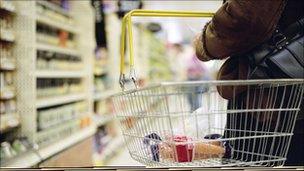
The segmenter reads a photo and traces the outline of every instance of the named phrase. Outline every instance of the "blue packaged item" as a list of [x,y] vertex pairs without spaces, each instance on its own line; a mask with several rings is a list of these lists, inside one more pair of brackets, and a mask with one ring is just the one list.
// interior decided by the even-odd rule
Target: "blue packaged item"
[[[151,153],[152,155],[152,159],[155,161],[159,162],[159,149],[158,145],[159,143],[157,142],[162,140],[159,135],[155,134],[157,133],[152,133],[146,136],[145,137],[143,141],[144,144],[150,146]],[[158,141],[153,141],[156,140]]]
[[220,134],[209,134],[205,136],[204,139],[218,139],[222,137],[222,135]]
[[224,145],[225,149],[225,153],[223,157],[223,158],[227,158],[227,159],[231,158],[232,150],[232,148],[229,142],[230,141],[225,141],[223,145]]

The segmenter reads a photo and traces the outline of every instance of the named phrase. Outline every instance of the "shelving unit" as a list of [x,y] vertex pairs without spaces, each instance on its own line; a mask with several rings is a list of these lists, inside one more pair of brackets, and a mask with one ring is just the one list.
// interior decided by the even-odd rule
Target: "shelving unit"
[[96,126],[101,126],[107,124],[107,123],[112,121],[114,120],[114,116],[112,116],[109,114],[103,114],[106,116],[98,116],[98,115],[93,117],[93,119],[95,122]]
[[[77,33],[79,32],[75,26],[71,25],[63,24],[64,23],[59,23],[55,21],[51,20],[48,18],[44,16],[38,15],[37,18],[37,22],[43,24],[45,24],[51,27],[55,27],[60,29],[68,31],[72,33]],[[38,3],[41,2],[45,2],[43,1],[38,1]]]
[[[105,17],[106,22],[107,46],[107,53],[100,52],[98,56],[94,58],[93,67],[94,87],[93,96],[94,104],[93,102],[94,111],[94,115],[93,119],[96,124],[97,128],[96,134],[94,138],[96,142],[101,142],[94,145],[94,153],[93,155],[94,165],[99,166],[106,164],[107,163],[99,163],[103,162],[105,155],[108,158],[113,156],[108,154],[108,149],[116,147],[117,152],[123,144],[123,140],[120,131],[118,123],[115,119],[115,117],[113,114],[113,107],[110,100],[107,98],[111,95],[121,91],[117,80],[119,71],[118,69],[119,65],[118,66],[119,51],[117,47],[119,47],[120,37],[120,21],[117,17],[115,13],[108,13]],[[117,33],[113,34],[112,29],[115,28]],[[119,140],[120,144],[118,142]]]
[[63,104],[65,104],[78,101],[85,100],[87,97],[87,95],[82,93],[78,94],[75,94],[59,96],[54,97],[44,98],[39,99],[36,103],[36,108],[43,108],[47,107],[52,106]]
[[94,126],[90,126],[90,127],[85,128],[73,135],[56,142],[51,145],[44,148],[39,149],[38,152],[42,159],[45,159],[75,144],[80,141],[85,139],[91,136],[95,133],[96,129]]
[[80,78],[84,77],[85,73],[81,71],[60,71],[44,70],[40,70],[36,71],[36,77],[39,78]]
[[107,98],[113,94],[114,94],[119,90],[108,90],[108,91],[96,93],[94,95],[94,100],[96,101],[101,100],[105,100],[103,99]]
[[47,1],[37,1],[37,4],[42,5],[59,13],[66,16],[72,16],[71,12],[70,12],[66,10],[61,8],[54,4],[46,2]]
[[74,55],[78,56],[79,55],[78,51],[74,49],[70,49],[66,48],[58,47],[51,45],[49,45],[41,43],[37,43],[37,49],[40,50],[51,51],[57,53],[61,53],[69,55]]
[[[1,28],[1,42],[12,44],[16,41],[19,42],[14,45],[14,51],[16,64],[1,63],[1,72],[15,71],[16,77],[15,92],[9,92],[1,93],[1,99],[6,99],[17,98],[17,113],[23,113],[19,116],[20,120],[20,135],[28,137],[31,143],[36,144],[37,149],[36,152],[28,151],[4,162],[1,162],[1,166],[29,167],[35,165],[53,155],[94,134],[96,129],[95,125],[92,121],[93,107],[93,85],[92,66],[94,46],[93,21],[93,13],[89,1],[69,1],[70,9],[66,10],[47,1],[14,1],[15,9],[0,9],[14,14],[14,30],[17,36],[9,31]],[[68,92],[72,92],[64,95],[53,95],[49,97],[38,97],[37,86],[38,79],[60,80],[69,79],[79,79],[82,87],[81,92],[74,93],[73,89],[78,88],[73,85]],[[50,127],[46,130],[39,130],[38,124],[41,111],[60,108],[62,114],[71,105],[76,104],[76,102],[84,102],[85,111],[77,113],[76,109],[73,108],[73,113],[78,114],[69,120],[62,120],[62,122]],[[64,55],[68,55],[81,59],[76,61],[83,66],[78,70],[64,70],[48,68],[42,69],[37,69],[37,55],[38,51],[43,51],[51,53],[54,57],[47,56],[47,61],[58,58],[57,54]],[[72,40],[68,40],[68,43],[63,42],[62,37],[58,38],[58,44],[49,44],[36,39],[38,34],[36,28],[40,25],[50,28],[59,30],[65,34],[72,35]],[[9,117],[6,115],[1,115],[1,119]],[[52,18],[52,14],[56,13],[56,18]],[[70,42],[72,42],[74,48],[70,48]],[[4,1],[0,0],[0,8]],[[71,22],[63,22],[63,18]],[[14,114],[11,116],[18,116]]]
[[26,167],[31,167],[38,164],[38,163],[43,161],[49,157],[54,155],[66,149],[91,136],[95,133],[96,129],[93,125],[89,127],[85,128],[73,135],[56,142],[51,145],[44,148],[37,149],[35,150],[33,149],[14,158],[5,163],[5,167],[21,167],[19,166]]
[[[0,131],[1,149],[8,149],[14,145],[14,144],[19,137],[20,129],[20,117],[16,104],[18,100],[16,96],[16,82],[15,78],[17,70],[16,63],[15,64],[16,58],[16,44],[18,44],[18,40],[16,40],[15,26],[16,18],[16,7],[14,2],[0,0],[0,59],[1,57],[0,64]],[[14,150],[8,151],[4,154],[2,150],[1,151],[0,161],[2,165],[5,156],[6,157],[14,156],[20,153],[20,151]]]

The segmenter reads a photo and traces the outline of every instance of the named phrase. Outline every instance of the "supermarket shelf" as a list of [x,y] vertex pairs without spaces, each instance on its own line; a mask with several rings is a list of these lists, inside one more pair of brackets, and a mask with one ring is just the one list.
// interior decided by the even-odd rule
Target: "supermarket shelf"
[[2,164],[1,162],[1,167],[5,167],[9,168],[14,167],[14,168],[18,167],[27,168],[31,167],[35,165],[41,161],[40,157],[39,157],[35,151],[31,150],[30,150],[13,158],[3,162]]
[[85,99],[87,97],[85,93],[79,93],[81,94],[76,94],[66,95],[58,96],[47,98],[37,99],[36,103],[36,107],[39,108],[41,108],[51,106],[62,104],[68,103]]
[[85,128],[84,129],[70,136],[44,148],[39,149],[36,153],[32,150],[18,156],[14,158],[10,159],[4,163],[1,163],[1,167],[21,167],[26,168],[31,167],[48,158],[66,149],[91,136],[95,133],[96,129],[94,126],[89,127]]
[[113,94],[114,94],[118,91],[116,90],[110,90],[102,92],[94,93],[94,99],[95,101],[102,100],[112,95]]
[[38,0],[40,1],[36,1],[36,3],[44,6],[57,12],[66,16],[71,17],[71,14],[67,11],[60,7],[55,5],[55,4],[50,3],[46,1]]
[[36,71],[36,77],[39,78],[80,78],[85,76],[84,72],[80,71],[69,71],[47,70],[40,70]]
[[37,43],[37,49],[39,50],[50,51],[58,53],[67,54],[67,55],[78,56],[80,55],[77,50],[65,48],[56,46],[50,45],[39,43]]
[[85,128],[72,135],[57,142],[51,145],[41,149],[39,149],[38,153],[39,153],[42,159],[46,159],[60,152],[65,149],[70,147],[79,142],[93,135],[96,131],[96,127],[95,126],[91,126],[86,128]]
[[51,19],[45,16],[39,15],[37,15],[37,22],[43,24],[53,27],[67,31],[73,33],[78,33],[78,30],[73,25],[69,25],[66,23],[58,22]]
[[107,114],[102,115],[94,114],[96,115],[92,115],[94,116],[93,119],[96,125],[96,126],[100,126],[104,125],[109,122],[113,120],[114,120],[114,116]]

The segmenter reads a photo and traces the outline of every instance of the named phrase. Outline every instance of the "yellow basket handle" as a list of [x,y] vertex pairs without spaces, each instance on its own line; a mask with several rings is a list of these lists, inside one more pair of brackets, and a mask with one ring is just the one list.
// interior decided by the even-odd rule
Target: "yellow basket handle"
[[215,14],[211,12],[185,11],[180,11],[148,10],[137,9],[129,12],[123,17],[122,24],[122,30],[120,44],[120,75],[119,82],[122,89],[124,90],[125,78],[125,42],[126,34],[128,34],[127,38],[128,38],[129,49],[130,69],[130,77],[133,81],[136,87],[137,87],[136,80],[136,76],[134,66],[134,52],[133,43],[132,18],[133,16],[138,17],[194,17],[211,17]]

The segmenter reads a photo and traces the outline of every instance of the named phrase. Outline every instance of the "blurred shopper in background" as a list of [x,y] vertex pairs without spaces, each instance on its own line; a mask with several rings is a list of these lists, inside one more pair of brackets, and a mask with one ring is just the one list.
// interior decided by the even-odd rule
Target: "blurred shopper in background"
[[[187,80],[190,81],[209,80],[209,75],[207,69],[203,63],[198,60],[195,54],[194,54],[188,59],[187,64]],[[194,90],[190,90],[191,93],[188,94],[188,99],[191,107],[191,111],[194,111],[199,108],[202,104],[202,95],[203,93],[208,91],[208,90],[206,86],[193,86]]]
[[171,61],[175,61],[172,63],[170,63],[170,67],[172,71],[174,81],[184,81],[186,78],[186,66],[184,65],[185,59],[185,49],[181,43],[174,43],[168,45],[168,56],[170,60]]
[[[197,56],[201,61],[229,59],[222,65],[218,75],[218,79],[223,80],[242,80],[251,79],[250,62],[246,55],[263,43],[270,41],[277,27],[284,34],[288,34],[287,30],[294,22],[299,24],[304,15],[304,0],[265,0],[261,1],[245,0],[227,0],[217,12],[212,19],[204,28],[202,34],[198,35],[194,41]],[[303,102],[298,116],[285,165],[304,165],[304,148],[302,147],[304,143],[304,125]],[[234,98],[241,103],[243,96],[242,94],[246,93],[246,89],[237,89],[234,97],[233,92],[233,88],[226,86],[219,93],[231,102]],[[298,47],[297,51],[302,51],[299,59],[303,59],[303,42],[302,47]],[[303,24],[301,31],[295,30],[299,34],[303,35]],[[228,105],[228,108],[239,108],[242,106],[234,106]],[[230,117],[228,113],[226,128],[229,124],[228,121]],[[299,68],[297,72],[303,72],[303,68]],[[283,78],[275,76],[271,78]],[[259,97],[260,101],[265,97]]]

